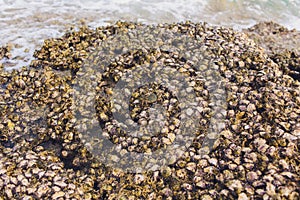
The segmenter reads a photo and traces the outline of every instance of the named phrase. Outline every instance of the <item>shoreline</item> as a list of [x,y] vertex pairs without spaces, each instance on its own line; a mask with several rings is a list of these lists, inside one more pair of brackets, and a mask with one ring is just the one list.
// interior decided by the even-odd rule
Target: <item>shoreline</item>
[[[300,30],[294,29],[289,29],[275,22],[269,21],[254,23],[254,25],[248,25],[248,28],[242,27],[238,29],[234,29],[234,31],[243,32],[249,35],[249,38],[254,39],[258,43],[262,45],[267,51],[273,43],[277,42],[276,46],[280,46],[281,50],[287,49],[288,50],[295,49],[299,52],[300,41],[299,34]],[[1,47],[4,51],[6,48],[10,55],[6,56],[0,55],[0,64],[8,69],[17,69],[25,66],[29,66],[34,59],[34,52],[38,49],[43,47],[44,43],[38,44],[31,44],[27,47],[19,44],[10,42],[6,44]],[[65,32],[79,31],[80,27],[87,28],[91,30],[95,30],[98,26],[87,26],[86,21],[84,20],[79,20],[76,24],[67,26],[70,28],[65,28],[64,31]],[[117,22],[113,22],[106,23],[99,27],[111,26]],[[263,32],[268,32],[268,28],[271,30],[278,31],[276,34],[268,34]],[[218,25],[210,24],[211,26],[218,27],[232,28],[233,27]],[[58,37],[53,37],[55,38],[64,37],[64,33],[60,33]],[[47,38],[43,41],[50,40],[52,38]],[[275,29],[280,29],[284,30],[282,32]],[[143,25],[151,25],[147,23]],[[184,21],[179,23],[185,23]],[[135,21],[130,23],[136,23]],[[191,23],[196,23],[195,21]],[[278,41],[276,41],[276,37]]]

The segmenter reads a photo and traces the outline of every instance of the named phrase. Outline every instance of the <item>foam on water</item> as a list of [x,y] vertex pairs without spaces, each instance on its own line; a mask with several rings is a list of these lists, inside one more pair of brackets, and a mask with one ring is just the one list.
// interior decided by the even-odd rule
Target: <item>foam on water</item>
[[16,45],[12,51],[12,59],[6,60],[2,60],[7,66],[18,67],[28,65],[32,59],[33,52],[36,48],[40,47],[45,39],[60,36],[73,25],[77,26],[80,25],[82,18],[89,26],[94,27],[110,24],[118,20],[126,20],[147,23],[164,23],[179,22],[189,20],[196,22],[205,21],[214,25],[219,25],[232,27],[236,29],[240,29],[251,26],[260,21],[275,21],[289,28],[295,28],[300,30],[300,0],[189,0],[191,1],[183,0],[76,0],[72,1],[62,0],[0,0],[0,36],[1,34],[0,47],[9,43]]

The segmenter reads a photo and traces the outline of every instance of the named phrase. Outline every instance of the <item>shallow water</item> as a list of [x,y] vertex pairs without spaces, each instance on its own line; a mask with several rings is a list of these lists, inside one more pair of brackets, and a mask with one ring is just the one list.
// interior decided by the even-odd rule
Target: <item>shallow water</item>
[[289,28],[295,28],[300,30],[300,0],[195,0],[191,1],[183,0],[75,0],[71,2],[66,0],[0,0],[0,36],[1,34],[0,47],[9,43],[14,46],[11,59],[1,61],[4,65],[10,69],[28,65],[32,59],[33,52],[43,44],[43,40],[48,38],[61,36],[64,32],[72,26],[78,26],[83,22],[92,27],[100,26],[110,24],[118,20],[126,20],[147,23],[167,23],[184,21],[189,20],[196,22],[205,21],[211,24],[227,26],[239,29],[251,26],[260,21],[275,21]]

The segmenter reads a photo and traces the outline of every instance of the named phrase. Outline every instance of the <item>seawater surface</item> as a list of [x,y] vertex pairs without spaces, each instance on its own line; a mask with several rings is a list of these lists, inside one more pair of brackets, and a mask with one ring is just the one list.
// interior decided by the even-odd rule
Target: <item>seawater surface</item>
[[17,68],[28,65],[32,59],[33,52],[42,45],[45,39],[60,36],[72,26],[79,26],[83,22],[92,27],[101,26],[111,24],[118,20],[123,20],[150,24],[180,22],[189,20],[195,22],[201,22],[205,21],[214,25],[220,25],[240,29],[248,27],[262,21],[273,21],[281,24],[289,28],[294,28],[300,30],[300,0],[189,0],[87,0],[76,0],[72,1],[62,0],[0,0],[0,36],[1,34],[0,47],[10,43],[13,46],[11,59],[1,61],[11,68]]

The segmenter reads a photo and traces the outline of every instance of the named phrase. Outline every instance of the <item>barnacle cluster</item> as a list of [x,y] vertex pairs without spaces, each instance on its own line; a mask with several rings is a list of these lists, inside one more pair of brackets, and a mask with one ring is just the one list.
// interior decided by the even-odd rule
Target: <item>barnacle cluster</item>
[[[0,70],[0,199],[223,199],[300,199],[300,151],[300,69],[299,45],[294,48],[290,45],[286,47],[280,41],[292,35],[295,40],[300,37],[298,31],[291,31],[274,23],[262,23],[241,32],[226,28],[210,26],[204,23],[184,23],[148,25],[124,22],[118,22],[113,25],[93,30],[87,27],[83,27],[76,31],[66,33],[63,37],[46,40],[41,48],[35,52],[35,59],[30,66],[9,72]],[[181,120],[196,117],[198,124],[185,124],[194,128],[193,140],[180,157],[173,160],[157,169],[139,172],[131,172],[107,165],[93,153],[93,149],[102,148],[104,144],[96,135],[89,135],[90,141],[86,141],[85,133],[89,134],[90,127],[95,123],[99,124],[105,136],[115,145],[119,145],[120,151],[113,159],[118,163],[127,152],[150,153],[170,145],[182,134],[179,130]],[[113,104],[109,101],[115,94],[114,88],[120,80],[130,83],[139,79],[135,77],[121,78],[124,74],[140,66],[160,67],[158,66],[170,66],[170,73],[177,72],[184,74],[189,84],[185,91],[188,98],[192,90],[199,101],[195,109],[186,109],[186,115],[182,117],[182,102],[166,87],[153,83],[137,88],[131,92],[129,101]],[[172,38],[174,33],[188,39],[189,48],[201,52],[201,64],[198,65],[197,57],[183,53],[185,49],[180,47],[180,41],[172,45],[179,48],[172,50],[166,50],[163,40],[155,44],[155,48],[146,47],[140,51],[127,51],[116,43],[109,43],[117,35],[135,34],[137,29],[142,30],[145,41],[156,41],[152,33],[157,31],[162,38]],[[153,104],[161,104],[166,111],[167,122],[161,126],[161,130],[151,130],[157,134],[145,132],[133,136],[126,132],[125,125],[114,123],[114,112],[126,107],[132,120],[141,126],[153,123],[149,115],[149,110]],[[81,101],[75,101],[76,87],[86,85],[80,78],[84,76],[92,77],[96,84],[94,89],[97,94],[94,105],[95,113],[83,108],[89,105],[88,96],[83,95]],[[225,111],[214,112],[215,104],[211,101],[212,83],[222,81],[226,95],[216,89],[216,95],[225,97]],[[219,127],[220,132],[208,131],[215,120],[224,118],[224,125]],[[202,146],[207,134],[209,134],[210,151],[203,155]],[[78,115],[87,117],[95,115],[97,121],[78,119]],[[220,74],[223,80],[214,80],[216,71]],[[121,41],[129,45],[136,45],[131,41]],[[103,150],[104,157],[111,149]],[[199,69],[202,74],[196,76]],[[115,58],[113,56],[125,51]],[[97,70],[104,72],[97,74]],[[4,50],[0,49],[1,56]]]

